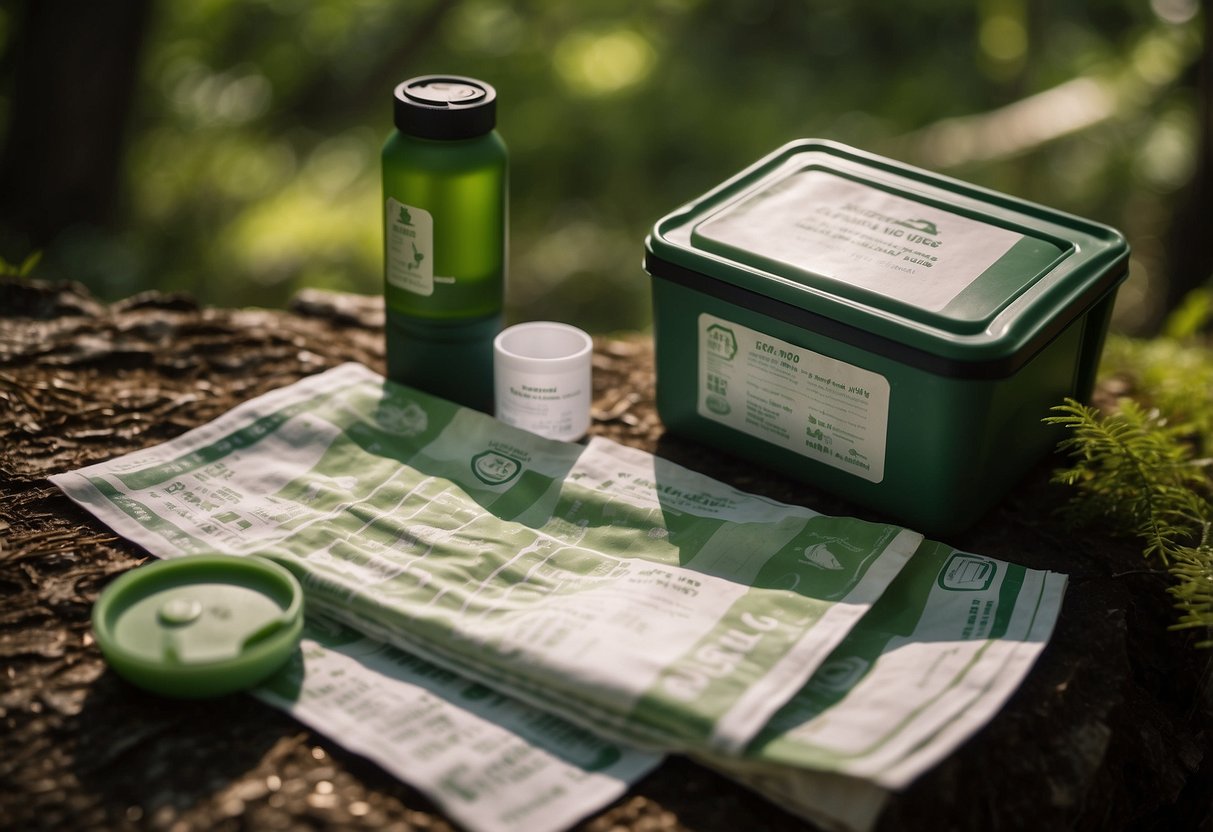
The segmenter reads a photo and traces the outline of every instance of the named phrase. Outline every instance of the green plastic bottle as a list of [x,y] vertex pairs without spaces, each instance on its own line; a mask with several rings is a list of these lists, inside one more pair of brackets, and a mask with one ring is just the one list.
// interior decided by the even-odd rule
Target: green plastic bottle
[[430,75],[406,80],[394,89],[395,128],[382,152],[385,246],[386,351],[388,378],[489,413],[493,404],[492,341],[501,328],[506,275],[507,235],[508,153],[504,142],[496,130],[496,93],[491,85],[467,77]]

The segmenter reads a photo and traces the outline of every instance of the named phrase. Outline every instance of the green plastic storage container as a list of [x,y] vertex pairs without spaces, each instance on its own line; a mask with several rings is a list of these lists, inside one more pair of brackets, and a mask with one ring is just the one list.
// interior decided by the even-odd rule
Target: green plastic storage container
[[657,223],[646,242],[646,268],[652,279],[658,410],[668,429],[770,466],[931,533],[943,534],[969,527],[1055,445],[1059,435],[1041,421],[1066,395],[1084,400],[1090,394],[1117,287],[1127,275],[1128,245],[1112,228],[830,142],[805,139],[785,146]]

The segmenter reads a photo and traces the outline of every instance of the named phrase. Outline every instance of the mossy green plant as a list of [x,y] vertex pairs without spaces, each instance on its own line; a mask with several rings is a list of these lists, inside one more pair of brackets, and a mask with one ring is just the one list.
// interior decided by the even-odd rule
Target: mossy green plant
[[1054,480],[1075,489],[1064,511],[1077,527],[1100,521],[1116,533],[1132,535],[1142,542],[1144,556],[1169,572],[1174,580],[1170,590],[1180,614],[1174,628],[1204,630],[1197,646],[1213,648],[1213,461],[1207,457],[1213,452],[1213,351],[1201,331],[1213,315],[1213,294],[1200,289],[1171,318],[1162,335],[1149,340],[1112,336],[1101,366],[1106,388],[1119,386],[1127,394],[1101,409],[1067,399],[1046,421],[1066,427],[1069,434],[1058,447],[1069,455],[1069,464],[1055,471]]

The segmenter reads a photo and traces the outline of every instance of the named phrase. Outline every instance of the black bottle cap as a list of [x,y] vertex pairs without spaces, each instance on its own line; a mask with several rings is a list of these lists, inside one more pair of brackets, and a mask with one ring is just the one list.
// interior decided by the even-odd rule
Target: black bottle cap
[[406,134],[422,138],[443,140],[472,138],[489,132],[495,127],[496,94],[493,86],[478,80],[462,76],[428,75],[407,80],[396,87],[394,94],[394,121],[397,129]]

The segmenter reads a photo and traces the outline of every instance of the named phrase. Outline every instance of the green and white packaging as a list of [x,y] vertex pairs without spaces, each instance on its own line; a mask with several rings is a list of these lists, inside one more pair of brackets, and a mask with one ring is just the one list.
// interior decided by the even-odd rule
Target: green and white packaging
[[76,498],[128,537],[165,558],[202,550],[269,557],[293,570],[305,586],[309,604],[369,634],[599,731],[650,747],[738,752],[799,688],[896,575],[922,537],[897,527],[836,518],[742,493],[652,456],[597,438],[586,447],[547,440],[436,398],[385,381],[361,366],[347,365],[245,405],[170,446],[129,455],[120,465],[88,468],[57,480]]
[[304,635],[303,647],[291,666],[253,692],[258,698],[285,711],[424,792],[465,828],[485,832],[556,832],[623,795],[629,786],[661,762],[661,755],[618,746],[565,721],[515,701],[414,656],[368,638],[327,618],[312,616]]
[[[586,446],[550,441],[389,381],[358,365],[345,365],[258,398],[168,443],[52,478],[67,494],[122,534],[167,559],[206,551],[269,557],[296,573],[305,589],[310,617],[318,611],[370,639],[305,639],[300,665],[268,683],[259,694],[420,787],[469,828],[486,832],[558,829],[612,799],[660,758],[619,745],[691,752],[818,823],[849,830],[870,827],[888,788],[899,788],[957,746],[993,714],[1038,655],[1057,615],[1064,578],[933,545],[907,529],[820,514],[745,493],[640,451],[595,438]],[[481,768],[475,745],[442,741],[444,724],[487,719],[508,733],[485,742],[495,748],[532,748],[567,761],[509,775],[517,794],[499,792],[501,771]],[[433,766],[415,765],[416,748],[449,745]],[[495,708],[469,711],[460,691],[478,691]],[[385,695],[401,705],[375,717]],[[446,686],[435,706],[434,679]]]
[[892,585],[793,699],[766,725],[741,759],[710,756],[703,761],[731,775],[793,811],[828,829],[865,830],[874,824],[890,791],[899,790],[944,758],[994,716],[1027,673],[1051,636],[1066,585],[1066,577],[960,551],[936,542],[925,541]]

